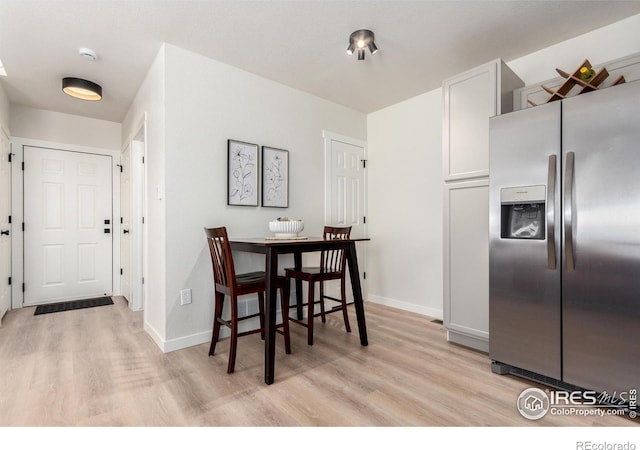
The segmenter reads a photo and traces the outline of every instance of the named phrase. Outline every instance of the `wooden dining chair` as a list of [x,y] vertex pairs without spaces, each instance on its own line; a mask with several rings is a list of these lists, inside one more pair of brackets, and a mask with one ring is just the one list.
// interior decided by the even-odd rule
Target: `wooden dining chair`
[[[238,337],[256,333],[260,333],[263,340],[265,330],[264,295],[266,288],[266,281],[265,272],[261,271],[240,274],[236,274],[230,245],[225,226],[216,228],[204,228],[211,255],[215,288],[215,307],[213,325],[213,332],[209,355],[214,355],[216,345],[219,339],[220,325],[225,325],[231,329],[229,358],[227,373],[234,373]],[[279,276],[277,280],[277,286],[280,290],[283,315],[283,322],[277,326],[276,331],[284,335],[286,353],[290,355],[291,351],[288,320],[284,317],[284,311],[288,310],[286,306],[289,300],[290,284],[285,277]],[[258,301],[259,313],[240,317],[238,313],[238,297],[244,295],[258,293]],[[259,316],[260,328],[239,332],[239,322]],[[222,318],[225,296],[229,296],[231,312],[229,321]]]
[[[326,323],[326,315],[333,312],[342,311],[346,330],[349,334],[351,330],[348,315],[346,299],[345,279],[346,267],[346,252],[342,249],[326,250],[321,252],[319,267],[304,267],[300,269],[290,268],[286,269],[285,273],[288,280],[295,279],[306,281],[308,285],[308,300],[301,306],[307,306],[307,320],[301,320],[288,316],[289,305],[286,311],[288,320],[301,325],[307,327],[308,345],[313,345],[313,326],[314,318],[320,316],[323,323]],[[325,226],[323,236],[325,240],[346,240],[350,238],[351,227],[333,227]],[[329,280],[340,280],[340,299],[325,295],[324,282]],[[326,310],[324,300],[328,300],[340,303],[340,307]],[[319,299],[315,300],[315,282],[319,282]],[[315,305],[320,304],[320,311],[316,312]]]

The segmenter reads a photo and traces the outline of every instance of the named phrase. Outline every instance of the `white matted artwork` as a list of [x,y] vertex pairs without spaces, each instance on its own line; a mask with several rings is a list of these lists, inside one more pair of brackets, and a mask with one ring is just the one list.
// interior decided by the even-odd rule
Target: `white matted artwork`
[[228,140],[227,205],[252,206],[258,206],[258,145],[234,140]]
[[289,190],[288,183],[288,173],[289,169],[288,158],[289,152],[285,150],[262,146],[262,206],[267,207],[273,207],[288,208],[288,202]]

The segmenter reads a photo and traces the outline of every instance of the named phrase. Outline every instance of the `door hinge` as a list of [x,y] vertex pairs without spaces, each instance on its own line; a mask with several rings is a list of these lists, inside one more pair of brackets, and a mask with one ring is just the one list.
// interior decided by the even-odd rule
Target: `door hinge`
[[8,223],[11,224],[12,222],[12,217],[10,214],[8,217]]
[[143,276],[142,278],[142,284],[146,283],[145,282],[145,280]]
[[12,283],[12,277],[8,277],[8,284],[11,285]]
[[362,159],[364,160],[361,160],[363,164],[363,168],[367,168],[366,167],[367,160],[366,159]]
[[120,217],[120,223],[123,224],[123,217]]
[[22,291],[24,294],[25,290],[25,283],[22,283]]
[[145,222],[145,218],[143,216],[142,218],[142,224],[146,223]]
[[123,170],[123,166],[120,164],[115,165],[120,168],[120,171],[122,174]]
[[23,221],[21,226],[22,228],[23,233],[25,230],[25,224]]
[[145,162],[145,158],[143,155],[142,160],[142,164],[146,163]]
[[25,165],[23,161],[21,164],[21,170],[24,171],[25,169]]
[[363,272],[363,279],[366,279],[366,272]]
[[120,275],[123,275],[123,268],[120,268]]
[[363,219],[363,223],[367,224],[366,223],[366,216],[364,216]]
[[10,152],[8,155],[8,162],[11,163],[13,158],[12,158],[15,154]]

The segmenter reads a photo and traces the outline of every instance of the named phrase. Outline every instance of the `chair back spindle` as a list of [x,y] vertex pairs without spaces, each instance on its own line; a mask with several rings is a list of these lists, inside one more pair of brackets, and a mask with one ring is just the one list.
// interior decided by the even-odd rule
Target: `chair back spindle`
[[205,232],[210,250],[215,283],[223,286],[230,287],[234,284],[233,281],[235,273],[231,251],[225,226],[219,228],[205,228]]
[[[338,249],[336,250],[326,250],[321,253],[321,259],[320,266],[323,272],[344,272],[344,265],[346,261],[346,254],[343,249]],[[350,237],[351,227],[333,227],[325,226],[323,234],[324,240],[348,240]]]

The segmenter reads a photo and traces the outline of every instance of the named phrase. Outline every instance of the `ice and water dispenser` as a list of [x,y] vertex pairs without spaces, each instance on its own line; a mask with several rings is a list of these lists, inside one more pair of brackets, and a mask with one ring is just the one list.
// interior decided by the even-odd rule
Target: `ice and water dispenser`
[[546,188],[543,184],[534,186],[523,186],[502,188],[500,197],[501,201],[501,237],[507,239],[530,239],[545,240],[545,208]]

